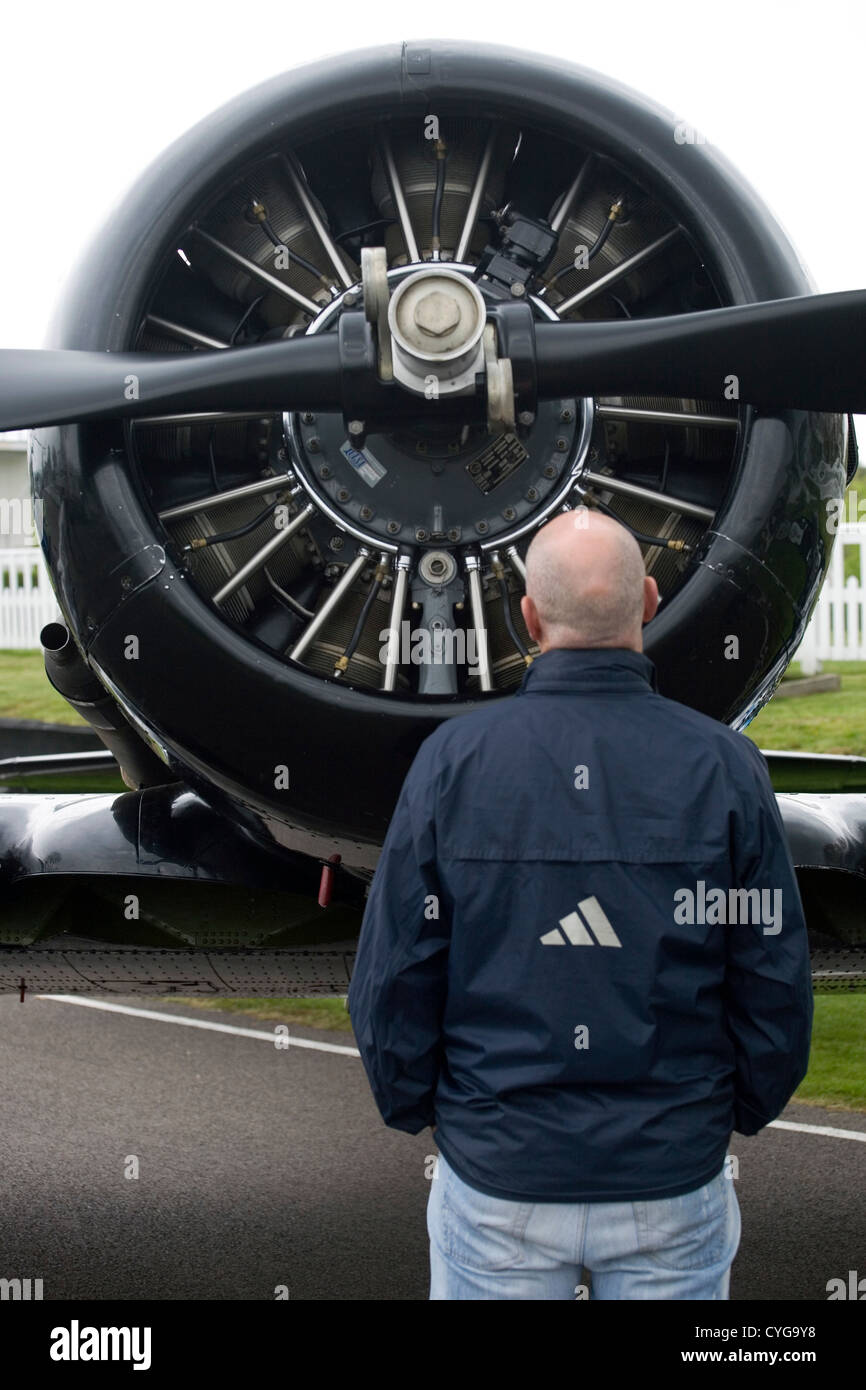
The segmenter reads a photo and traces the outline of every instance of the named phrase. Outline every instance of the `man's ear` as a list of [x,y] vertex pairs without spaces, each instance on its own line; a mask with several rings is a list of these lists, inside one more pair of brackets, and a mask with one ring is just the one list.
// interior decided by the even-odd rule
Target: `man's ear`
[[520,607],[527,631],[532,641],[538,643],[541,635],[541,627],[536,606],[533,599],[525,594],[520,601]]
[[657,582],[653,577],[647,575],[644,579],[644,599],[643,624],[650,622],[657,612],[659,603],[659,594]]

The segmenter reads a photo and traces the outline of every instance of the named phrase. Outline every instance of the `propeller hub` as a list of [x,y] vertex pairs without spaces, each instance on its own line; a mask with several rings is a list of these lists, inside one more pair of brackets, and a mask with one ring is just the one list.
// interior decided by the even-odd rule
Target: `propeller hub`
[[395,377],[404,387],[429,399],[431,394],[473,394],[475,387],[475,376],[484,366],[482,338],[486,321],[486,305],[478,287],[462,274],[433,265],[426,269],[410,274],[392,294],[388,308],[388,326],[393,343]]

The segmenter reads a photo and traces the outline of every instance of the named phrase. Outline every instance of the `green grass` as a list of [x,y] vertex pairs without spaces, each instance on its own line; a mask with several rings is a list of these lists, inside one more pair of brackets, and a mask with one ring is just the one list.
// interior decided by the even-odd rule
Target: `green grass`
[[815,1012],[809,1070],[795,1097],[797,1101],[832,1108],[866,1110],[866,994],[828,994],[815,996]]
[[165,1003],[179,1003],[191,1007],[245,1015],[252,1018],[351,1034],[351,1024],[342,998],[329,997],[308,999],[286,998],[257,998],[253,999],[188,997],[172,995],[164,998]]
[[49,793],[55,795],[99,794],[110,793],[124,793],[129,791],[118,771],[114,772],[95,772],[91,774],[54,772],[49,774],[3,780],[2,787],[10,792],[19,793]]
[[0,717],[33,720],[86,727],[86,723],[52,687],[46,677],[41,651],[0,650]]
[[[810,1067],[806,1077],[794,1097],[796,1101],[817,1106],[866,1111],[866,994],[840,994],[816,995]],[[351,1034],[351,1023],[342,998],[300,999],[253,999],[185,997],[174,995],[165,997],[164,1003],[179,1003],[196,1008],[243,1015],[247,1018]]]
[[842,680],[841,691],[788,699],[772,699],[751,723],[746,731],[748,737],[765,749],[791,750],[866,756],[866,662],[831,662],[822,662],[822,672],[839,672]]
[[[51,686],[45,673],[41,651],[0,650],[0,717],[28,720],[86,728],[87,724]],[[122,792],[127,790],[117,770],[96,773],[63,775],[59,773],[3,782],[2,786],[11,791],[54,792],[59,793]]]

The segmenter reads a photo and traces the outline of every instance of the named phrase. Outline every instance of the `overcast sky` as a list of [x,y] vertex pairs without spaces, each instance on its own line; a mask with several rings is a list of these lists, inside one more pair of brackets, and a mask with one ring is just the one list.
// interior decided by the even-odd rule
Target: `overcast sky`
[[[369,5],[239,5],[187,0],[143,0],[142,4],[36,1],[28,5],[7,2],[2,23],[4,64],[0,93],[2,164],[0,232],[0,346],[40,347],[69,269],[136,174],[189,126],[231,97],[282,70],[328,53],[404,39],[440,38],[503,42],[573,60],[627,83],[673,110],[722,150],[756,187],[792,237],[821,291],[866,287],[866,179],[863,174],[866,7],[862,0],[696,0],[616,0],[612,3],[531,5],[505,0],[492,4],[431,7],[375,0]],[[857,422],[862,448],[866,442],[866,416]]]

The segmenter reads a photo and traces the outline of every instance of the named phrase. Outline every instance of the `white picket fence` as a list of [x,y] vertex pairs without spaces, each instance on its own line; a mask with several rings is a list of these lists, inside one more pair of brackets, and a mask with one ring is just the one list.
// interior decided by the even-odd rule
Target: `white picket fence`
[[[815,672],[823,660],[866,660],[866,523],[842,523],[834,548],[830,568],[817,606],[797,655],[805,673]],[[0,649],[39,649],[39,632],[46,623],[57,620],[60,616],[41,549],[35,546],[0,550]],[[852,546],[858,551],[858,577],[853,574],[845,581],[845,551]]]
[[39,634],[44,625],[61,617],[51,585],[41,548],[33,546],[16,548],[0,549],[0,649],[40,649]]
[[[812,674],[819,670],[821,661],[866,661],[866,522],[841,523],[834,547],[830,565],[819,600],[796,657],[800,662],[804,674]],[[846,551],[850,556],[852,547],[856,554],[857,570],[845,578]]]

